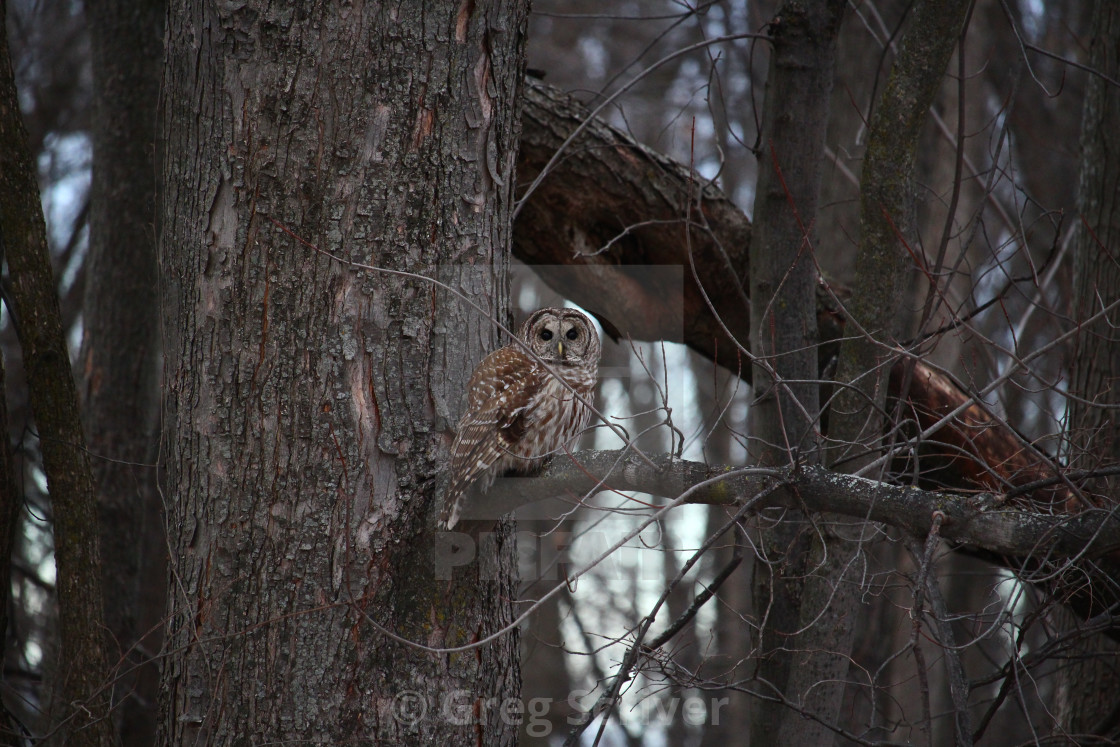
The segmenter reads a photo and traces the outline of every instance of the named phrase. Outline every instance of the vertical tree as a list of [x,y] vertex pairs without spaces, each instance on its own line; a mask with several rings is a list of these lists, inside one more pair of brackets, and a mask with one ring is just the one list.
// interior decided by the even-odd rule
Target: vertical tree
[[97,2],[86,5],[90,28],[94,100],[91,128],[93,149],[89,252],[85,263],[86,295],[83,305],[83,341],[78,370],[83,378],[84,417],[99,498],[106,623],[116,645],[109,655],[117,664],[115,716],[123,744],[149,745],[154,741],[158,674],[152,655],[159,650],[166,572],[166,553],[155,467],[159,447],[160,371],[159,297],[154,232],[155,170],[155,101],[159,98],[165,0],[141,2]]
[[[61,655],[49,723],[43,725],[59,744],[100,745],[112,741],[106,684],[109,680],[105,657],[95,496],[89,458],[82,433],[77,393],[64,334],[35,171],[20,110],[7,43],[6,4],[0,0],[0,247],[11,279],[10,310],[18,321],[19,338],[28,382],[28,394],[40,441],[43,464],[52,507],[59,598]],[[13,516],[10,505],[4,515]],[[9,480],[7,472],[0,479]]]
[[[7,414],[7,399],[4,387],[6,378],[3,357],[0,355],[0,432],[4,440],[0,444],[0,578],[9,579],[11,574],[11,561],[14,538],[21,506],[20,495],[15,478],[13,457],[7,434],[8,419]],[[3,720],[0,724],[0,746],[19,745],[19,727],[5,706],[0,712]],[[0,630],[7,631],[9,619],[10,583],[0,588]]]
[[[336,743],[513,744],[517,719],[498,707],[518,689],[517,638],[508,632],[472,650],[436,654],[422,648],[467,645],[504,630],[515,594],[511,539],[501,531],[477,563],[448,577],[432,559],[436,487],[471,365],[498,341],[492,321],[507,313],[506,273],[526,5],[502,1],[470,3],[445,2],[348,8],[188,2],[171,13],[162,113],[159,220],[166,338],[168,522],[172,555],[169,656],[163,671],[162,740],[173,743],[229,743],[268,738]],[[314,251],[311,244],[364,264],[439,278],[460,288],[491,315],[485,317],[426,281],[387,273],[364,274]]]
[[[860,238],[853,291],[846,308],[851,321],[867,336],[856,334],[841,345],[836,379],[844,384],[832,401],[830,418],[831,464],[838,471],[860,474],[891,446],[887,423],[896,419],[886,412],[889,379],[898,350],[903,347],[909,321],[903,305],[914,262],[910,251],[921,244],[916,231],[919,191],[916,176],[919,143],[950,60],[971,11],[971,0],[916,3],[899,51],[869,123],[868,145],[860,181]],[[851,650],[853,625],[859,607],[852,591],[859,585],[852,577],[843,578],[853,553],[844,547],[856,544],[856,558],[862,550],[857,543],[836,542],[821,560],[832,567],[829,619],[842,620],[848,636],[832,655],[832,670],[821,679],[847,676],[847,658]],[[958,744],[971,739],[966,695],[956,703],[966,705],[955,712]],[[891,471],[889,461],[874,469],[869,476],[881,480]]]
[[[1076,321],[1083,322],[1120,297],[1120,263],[1115,252],[1120,243],[1120,154],[1115,146],[1116,125],[1120,120],[1120,95],[1115,82],[1120,75],[1120,8],[1106,0],[1098,0],[1093,5],[1090,65],[1097,73],[1090,78],[1085,97],[1081,136],[1081,168],[1078,201],[1081,222],[1075,238],[1073,269],[1073,308]],[[1120,340],[1115,313],[1086,324],[1078,331],[1072,375],[1068,422],[1073,467],[1091,471],[1120,460],[1120,419],[1116,407],[1120,402],[1116,384],[1120,374]],[[1089,637],[1080,654],[1060,679],[1060,713],[1064,730],[1073,736],[1091,734],[1106,739],[1120,738],[1120,716],[1116,709],[1118,647],[1115,642],[1096,635]],[[1094,486],[1095,502],[1115,507],[1119,482],[1114,476]]]
[[[846,3],[831,1],[806,4],[784,3],[772,23],[773,45],[759,144],[759,174],[750,257],[751,351],[757,363],[753,375],[754,401],[750,410],[751,459],[758,465],[780,467],[798,463],[815,464],[820,461],[817,427],[820,406],[817,383],[816,267],[813,256],[815,218],[835,58],[835,43]],[[790,511],[772,530],[762,533],[767,563],[756,566],[753,583],[755,611],[769,619],[761,631],[760,679],[775,699],[759,701],[750,736],[755,744],[811,744],[823,738],[822,725],[794,716],[780,698],[788,696],[800,704],[802,698],[812,692],[811,710],[823,710],[822,718],[829,722],[840,703],[834,695],[811,685],[829,677],[831,656],[794,660],[779,650],[835,651],[834,633],[843,634],[843,620],[836,626],[805,626],[801,612],[826,607],[831,590],[806,581],[822,554],[814,551],[818,537],[806,530],[804,514]],[[787,638],[801,630],[802,634],[794,646]]]

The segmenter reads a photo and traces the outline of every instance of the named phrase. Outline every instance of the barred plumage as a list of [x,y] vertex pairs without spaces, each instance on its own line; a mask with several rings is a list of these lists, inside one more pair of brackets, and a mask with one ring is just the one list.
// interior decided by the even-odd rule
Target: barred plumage
[[491,353],[475,369],[468,386],[468,409],[461,421],[451,451],[451,478],[441,523],[449,529],[455,528],[472,488],[485,492],[497,477],[510,473],[530,475],[542,469],[545,458],[567,445],[589,424],[601,343],[590,320],[583,313],[570,309],[543,308],[530,316],[520,328],[518,336],[535,354],[536,358],[515,342]]

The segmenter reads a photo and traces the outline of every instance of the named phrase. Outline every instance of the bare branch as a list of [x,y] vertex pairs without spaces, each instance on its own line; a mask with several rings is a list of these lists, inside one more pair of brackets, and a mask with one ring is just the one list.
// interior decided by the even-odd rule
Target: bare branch
[[772,495],[752,510],[773,506],[823,511],[885,523],[922,539],[928,535],[939,512],[943,515],[940,535],[948,541],[1002,555],[1020,558],[1045,556],[1054,559],[1080,556],[1097,557],[1120,549],[1120,517],[1111,509],[1092,509],[1076,515],[1051,515],[1005,507],[1004,496],[988,492],[964,493],[930,491],[836,473],[820,467],[804,466],[785,471],[778,477],[728,465],[715,465],[675,459],[667,455],[650,456],[657,470],[643,460],[615,451],[579,451],[575,456],[579,462],[556,457],[540,477],[526,479],[508,478],[499,480],[476,504],[477,514],[502,513],[515,506],[570,493],[581,494],[602,483],[600,489],[642,492],[674,498],[695,486],[723,475],[723,479],[692,493],[685,503],[736,506],[777,485]]

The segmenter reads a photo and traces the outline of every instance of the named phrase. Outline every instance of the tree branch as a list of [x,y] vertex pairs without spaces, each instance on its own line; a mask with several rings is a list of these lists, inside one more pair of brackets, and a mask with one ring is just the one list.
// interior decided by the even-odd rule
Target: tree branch
[[[598,315],[611,338],[679,341],[750,382],[750,368],[743,354],[750,333],[750,305],[744,293],[751,226],[746,217],[725,195],[680,164],[656,154],[602,121],[593,121],[566,147],[567,151],[528,199],[514,229],[514,254],[529,265],[568,265],[585,269],[568,274],[543,272],[541,278],[558,292]],[[1082,592],[1058,583],[1049,591],[1072,604],[1083,618],[1093,618],[1119,594],[1108,576],[1120,576],[1120,550],[1114,517],[1105,510],[1089,508],[1076,497],[1083,479],[1027,441],[945,374],[917,360],[908,378],[900,362],[893,367],[888,386],[889,398],[904,401],[903,412],[925,432],[951,412],[960,413],[915,447],[920,490],[869,483],[875,490],[852,483],[850,493],[819,492],[802,482],[793,481],[806,507],[879,520],[924,538],[938,508],[947,514],[943,537],[982,550],[986,557],[1020,573],[1040,567],[1038,558],[1076,557],[1090,540],[1092,553],[1119,552],[1100,560],[1094,576],[1104,582]],[[576,100],[536,81],[527,81],[518,174],[522,184],[532,181],[588,113]],[[818,361],[823,372],[836,354],[846,321],[829,288],[817,293]],[[642,474],[649,490],[674,495],[698,478],[685,479],[680,471],[722,469],[679,463],[665,474],[628,466],[611,476],[612,487],[625,487],[621,476]],[[660,286],[646,270],[652,264],[684,267],[681,314],[670,308],[679,289]],[[752,494],[741,485],[706,491],[704,500],[712,503]],[[690,239],[685,241],[686,200],[695,199]],[[945,488],[991,494],[986,497],[945,492]],[[565,487],[590,488],[584,478]],[[909,465],[898,459],[893,467],[909,472]],[[814,473],[803,470],[802,481]],[[843,303],[846,293],[834,293]]]
[[[695,492],[687,502],[711,505],[738,506],[780,483],[779,487],[753,511],[775,506],[836,513],[856,519],[882,522],[920,539],[928,536],[938,514],[942,515],[940,533],[945,540],[1007,557],[1007,568],[1019,570],[1015,558],[1044,557],[1054,560],[1082,557],[1094,558],[1120,549],[1120,516],[1113,510],[1099,509],[1072,515],[1047,515],[1004,506],[1004,496],[988,492],[970,493],[940,492],[890,484],[839,473],[812,465],[779,472],[677,460],[668,455],[649,455],[656,469],[641,459],[618,451],[578,451],[575,460],[555,457],[539,477],[499,479],[489,491],[472,502],[471,518],[496,517],[520,506],[566,494],[584,495],[588,491],[637,491],[671,498],[700,483],[725,474],[726,479]],[[645,508],[637,501],[623,510]],[[570,502],[553,514],[571,508]],[[549,512],[533,512],[536,517]]]
[[[529,198],[514,228],[514,254],[529,265],[565,265],[582,268],[578,273],[542,273],[542,279],[558,292],[598,315],[610,337],[683,342],[701,355],[750,380],[750,367],[740,355],[749,340],[750,305],[745,293],[751,230],[749,219],[715,186],[701,182],[688,168],[645,147],[600,119],[593,121],[568,146],[567,152]],[[937,460],[923,487],[950,486],[996,492],[1057,476],[1053,462],[974,402],[954,425],[939,432],[937,444],[923,445],[923,479],[932,456]],[[518,177],[523,185],[532,181],[556,151],[589,114],[581,104],[556,89],[529,78],[526,83]],[[904,397],[909,411],[924,428],[971,398],[947,376],[920,362],[916,362]],[[817,294],[818,362],[823,365],[835,356],[846,319],[828,291]],[[1069,498],[1068,486],[1058,486],[1018,500],[1048,511]],[[663,276],[642,272],[652,265],[684,266],[683,289],[665,288],[657,282]],[[686,205],[690,192],[697,202],[689,243],[684,240]],[[897,363],[889,380],[889,394],[896,399],[906,379]],[[671,299],[679,293],[682,298],[679,313]]]

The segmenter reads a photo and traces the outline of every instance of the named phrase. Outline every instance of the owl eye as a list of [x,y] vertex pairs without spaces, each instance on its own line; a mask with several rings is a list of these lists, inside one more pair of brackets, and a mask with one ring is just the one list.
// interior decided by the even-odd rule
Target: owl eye
[[575,328],[570,328],[566,334],[567,339],[574,340],[578,339],[579,335],[579,331]]
[[552,339],[553,335],[552,331],[547,329],[543,329],[540,334],[540,338],[545,341],[548,341]]

